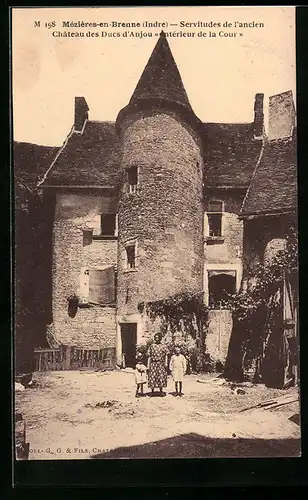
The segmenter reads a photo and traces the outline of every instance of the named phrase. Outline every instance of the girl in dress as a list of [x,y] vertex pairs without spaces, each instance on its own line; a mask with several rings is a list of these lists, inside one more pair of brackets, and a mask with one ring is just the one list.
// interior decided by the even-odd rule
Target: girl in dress
[[148,381],[148,385],[151,389],[153,395],[155,388],[159,388],[160,392],[160,396],[166,396],[162,389],[167,386],[167,351],[165,347],[161,344],[161,337],[159,334],[155,334],[154,339],[154,344],[150,347],[149,351],[148,364],[148,370],[149,376]]
[[137,353],[136,360],[135,374],[136,388],[136,397],[143,396],[144,396],[143,386],[147,381],[147,368],[143,363],[143,358],[142,353]]
[[183,378],[186,372],[187,366],[187,362],[185,356],[181,354],[181,350],[179,346],[175,346],[175,354],[172,355],[170,362],[170,370],[172,374],[175,385],[175,389],[176,391],[175,396],[183,396],[182,390]]

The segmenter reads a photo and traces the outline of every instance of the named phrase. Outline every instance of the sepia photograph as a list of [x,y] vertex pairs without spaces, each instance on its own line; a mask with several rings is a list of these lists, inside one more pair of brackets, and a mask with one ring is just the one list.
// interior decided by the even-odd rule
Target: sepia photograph
[[301,457],[299,330],[295,7],[192,7],[133,7],[11,8],[12,124],[13,133],[12,152],[14,230],[14,321],[12,335],[14,343],[14,460],[234,458]]

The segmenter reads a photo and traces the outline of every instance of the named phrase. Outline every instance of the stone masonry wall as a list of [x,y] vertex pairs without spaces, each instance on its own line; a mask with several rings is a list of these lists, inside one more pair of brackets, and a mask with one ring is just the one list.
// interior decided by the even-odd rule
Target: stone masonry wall
[[[243,199],[243,195],[233,194],[229,194],[218,192],[215,195],[206,197],[205,202],[205,211],[208,200],[215,199],[224,202],[224,210],[222,223],[223,235],[223,241],[212,244],[208,241],[205,248],[205,258],[207,263],[238,263],[243,253],[243,221],[239,220],[238,217]],[[204,216],[205,228],[205,239],[208,233],[208,227],[207,216],[205,212]]]
[[[162,113],[144,117],[139,116],[128,124],[123,135],[123,148],[122,167],[123,171],[132,166],[137,166],[139,171],[138,193],[129,194],[124,183],[119,202],[119,240],[118,257],[119,261],[118,286],[118,306],[120,314],[132,314],[137,313],[138,302],[161,299],[184,291],[201,292],[203,285],[203,205],[202,200],[203,164],[200,150],[191,133],[178,120],[176,116]],[[136,238],[138,242],[137,267],[135,271],[126,271],[125,250],[125,243]]]
[[[244,193],[229,192],[218,190],[212,192],[206,196],[204,206],[204,233],[205,237],[204,246],[204,281],[205,301],[207,304],[209,299],[208,282],[208,272],[212,270],[220,271],[227,270],[235,271],[236,275],[236,289],[239,290],[242,281],[243,265],[243,221],[239,220],[238,217],[243,199]],[[219,240],[212,240],[207,237],[209,233],[207,210],[207,206],[210,199],[214,199],[224,202],[224,211],[222,217],[222,238]]]
[[263,263],[270,262],[274,255],[285,246],[288,228],[296,222],[291,217],[287,216],[268,217],[258,218],[245,221],[244,232],[244,274],[245,280],[249,273],[253,273],[255,266],[259,263]]
[[[208,194],[205,199],[204,229],[205,237],[205,248],[204,252],[205,258],[204,283],[205,297],[206,304],[209,300],[208,279],[208,271],[213,270],[221,271],[226,270],[232,270],[236,272],[236,287],[239,291],[242,277],[243,237],[243,222],[237,218],[243,201],[244,193],[229,192],[216,190]],[[232,329],[232,317],[230,311],[216,309],[209,311],[209,327],[206,338],[206,350],[214,361],[225,362]],[[208,218],[206,212],[209,199],[214,199],[224,202],[224,211],[222,217],[222,240],[220,241],[207,239],[208,231]]]
[[80,347],[97,349],[105,347],[115,347],[116,341],[116,321],[115,308],[109,307],[92,306],[88,308],[79,308],[75,317],[71,318],[68,314],[68,307],[67,298],[72,294],[78,294],[80,283],[80,273],[82,268],[89,267],[102,267],[116,264],[117,258],[117,240],[93,240],[90,245],[83,246],[83,235],[82,228],[86,225],[90,226],[98,212],[114,212],[114,199],[97,193],[77,194],[65,193],[57,193],[56,210],[53,231],[53,301],[52,305],[54,329],[57,340],[64,344],[73,345]]

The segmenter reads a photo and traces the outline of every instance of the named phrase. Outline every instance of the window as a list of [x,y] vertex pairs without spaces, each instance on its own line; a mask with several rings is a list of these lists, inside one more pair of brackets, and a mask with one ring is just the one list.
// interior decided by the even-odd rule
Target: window
[[117,214],[100,214],[95,217],[95,226],[93,231],[93,235],[94,239],[101,237],[112,237],[117,236]]
[[208,220],[208,236],[211,238],[220,238],[223,236],[222,229],[222,218],[224,209],[223,202],[215,200],[210,200],[208,204],[207,214]]
[[136,265],[136,247],[135,243],[127,246],[126,247],[127,266],[127,269],[130,270],[135,269]]
[[222,214],[208,214],[209,232],[209,236],[212,237],[221,237],[222,235]]
[[104,214],[102,215],[101,216],[101,235],[104,236],[114,236],[116,233],[116,214]]
[[137,192],[138,178],[138,171],[137,167],[133,166],[135,167],[130,167],[127,171],[127,178],[129,186],[129,192],[132,194]]
[[219,307],[221,301],[225,300],[228,296],[236,293],[236,271],[216,271],[208,271],[208,282],[209,304],[212,307]]
[[91,244],[92,243],[93,235],[93,229],[89,228],[84,228],[83,231],[83,246],[86,246]]
[[133,240],[126,241],[120,251],[121,266],[125,272],[129,272],[137,270],[139,264],[138,243],[137,239],[131,239]]
[[114,266],[102,269],[96,268],[83,269],[81,273],[80,294],[80,300],[81,304],[115,305],[116,299],[115,270]]

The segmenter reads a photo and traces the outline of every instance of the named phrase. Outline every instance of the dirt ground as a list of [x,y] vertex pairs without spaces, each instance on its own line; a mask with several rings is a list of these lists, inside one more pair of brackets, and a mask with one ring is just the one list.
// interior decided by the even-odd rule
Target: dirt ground
[[33,385],[22,392],[16,392],[16,410],[21,412],[27,424],[27,440],[30,444],[30,460],[54,459],[117,458],[154,458],[257,457],[300,456],[300,427],[288,418],[299,412],[298,403],[289,404],[274,410],[256,409],[240,412],[245,408],[280,395],[296,393],[294,387],[288,391],[269,389],[261,385],[243,388],[245,394],[234,394],[229,385],[213,376],[186,375],[183,386],[184,397],[173,397],[173,381],[169,378],[165,397],[151,397],[135,398],[134,374],[129,370],[108,372],[80,371],[37,373],[33,375]]

